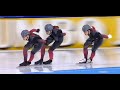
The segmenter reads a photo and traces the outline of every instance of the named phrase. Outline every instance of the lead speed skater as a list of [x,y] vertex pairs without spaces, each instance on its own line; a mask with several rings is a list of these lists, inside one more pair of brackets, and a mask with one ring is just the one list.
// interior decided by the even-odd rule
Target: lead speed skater
[[[35,66],[36,65],[40,64],[38,65],[45,64],[51,64],[53,60],[54,54],[55,53],[53,53],[56,48],[60,47],[60,46],[62,43],[64,39],[64,37],[66,34],[67,33],[63,33],[61,29],[60,30],[59,26],[54,26],[51,24],[46,24],[45,27],[46,34],[49,35],[46,40],[46,42],[42,48],[41,49],[41,59],[39,61],[35,62]],[[48,51],[49,55],[49,60],[48,60],[44,62],[43,61],[45,53],[45,48],[51,43],[53,42],[53,44],[49,47]]]
[[[37,54],[35,53],[39,51],[46,41],[45,41],[38,35],[33,32],[35,32],[39,33],[40,29],[33,29],[29,31],[27,30],[23,30],[21,33],[21,37],[22,35],[23,40],[28,41],[26,45],[24,46],[23,51],[24,61],[20,64],[18,65],[21,66],[25,66],[30,65],[33,59],[34,59],[34,55]],[[29,60],[27,60],[28,56],[28,54],[27,54],[29,49],[31,49],[32,48]]]
[[[81,63],[81,61],[79,62],[80,64],[83,63],[91,63],[95,55],[97,49],[102,45],[104,37],[105,38],[107,39],[112,38],[112,35],[109,34],[109,35],[102,34],[95,29],[96,28],[87,24],[85,24],[82,28],[82,30],[86,36],[90,36],[89,37],[84,44],[83,48],[84,58],[82,61]],[[91,46],[92,44],[92,50],[90,58],[88,58],[88,47]]]

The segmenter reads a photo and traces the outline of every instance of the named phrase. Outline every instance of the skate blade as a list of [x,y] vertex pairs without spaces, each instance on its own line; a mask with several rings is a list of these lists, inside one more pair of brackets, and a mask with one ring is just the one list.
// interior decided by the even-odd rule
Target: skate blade
[[19,66],[15,67],[18,68],[31,67],[40,67],[47,66],[51,66],[53,64],[39,64],[41,65],[37,64],[39,65],[31,64],[33,65],[23,66]]
[[77,65],[80,64],[78,65],[83,64],[92,64],[92,62],[88,62],[84,63],[80,62],[82,63],[78,62],[80,63],[76,63]]

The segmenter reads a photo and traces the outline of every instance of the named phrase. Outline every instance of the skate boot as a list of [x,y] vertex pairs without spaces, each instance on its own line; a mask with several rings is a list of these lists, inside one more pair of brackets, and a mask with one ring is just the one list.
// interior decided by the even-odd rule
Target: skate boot
[[87,63],[87,59],[82,59],[79,63],[79,64],[83,64]]
[[87,63],[92,63],[92,59],[89,58],[87,61]]
[[43,62],[43,64],[51,64],[52,62],[52,60],[48,60],[48,61]]
[[41,59],[37,61],[36,60],[35,65],[41,65],[43,63],[43,59]]
[[20,64],[18,65],[21,66],[27,66],[31,64],[31,62],[26,61]]

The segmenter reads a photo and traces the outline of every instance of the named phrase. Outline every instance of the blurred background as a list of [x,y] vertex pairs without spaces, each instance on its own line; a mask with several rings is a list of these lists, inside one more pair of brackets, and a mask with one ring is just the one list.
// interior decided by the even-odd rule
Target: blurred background
[[103,34],[110,34],[114,37],[110,39],[105,39],[103,44],[102,47],[119,47],[120,45],[120,16],[111,16],[109,17],[69,17],[45,18],[1,18],[0,21],[0,49],[13,49],[17,50],[18,49],[22,49],[22,48],[26,43],[26,41],[23,41],[23,40],[20,33],[22,32],[20,31],[27,29],[27,30],[36,29],[40,28],[40,32],[38,34],[44,39],[46,39],[47,36],[44,29],[45,24],[46,24],[50,23],[54,25],[58,25],[67,35],[65,37],[64,41],[61,46],[63,48],[82,48],[85,41],[88,37],[85,36],[81,29],[84,24],[89,24],[95,27],[97,31],[101,32]]

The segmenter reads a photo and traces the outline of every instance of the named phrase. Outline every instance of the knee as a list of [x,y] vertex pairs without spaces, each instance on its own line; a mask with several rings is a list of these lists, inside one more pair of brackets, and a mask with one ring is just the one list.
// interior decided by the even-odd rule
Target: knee
[[83,49],[84,48],[85,51],[88,47],[84,45]]
[[35,55],[33,54],[37,53],[35,51],[31,51],[31,54]]
[[54,51],[50,49],[48,51],[49,53]]
[[83,45],[83,48],[86,48],[87,50],[88,46],[86,43]]
[[24,51],[28,51],[28,48],[26,47],[23,48]]
[[48,51],[48,52],[53,51],[56,49],[55,47],[51,46]]
[[92,52],[95,53],[96,51],[96,49],[92,49]]
[[48,46],[50,44],[47,42],[43,45]]

